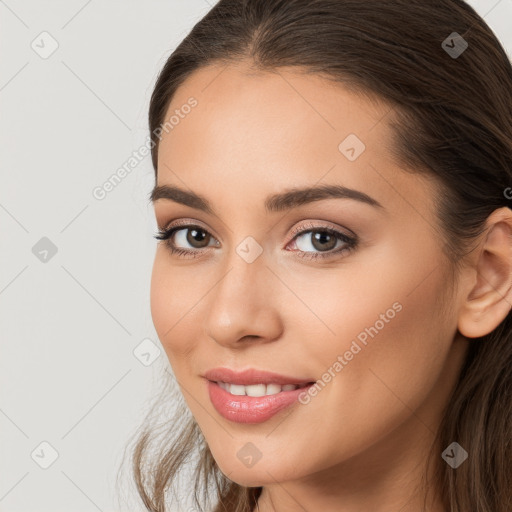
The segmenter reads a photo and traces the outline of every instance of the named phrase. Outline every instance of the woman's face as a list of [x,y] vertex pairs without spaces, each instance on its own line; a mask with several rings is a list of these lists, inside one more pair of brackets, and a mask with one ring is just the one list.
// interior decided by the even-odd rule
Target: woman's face
[[[170,239],[183,254],[172,253],[164,240],[157,245],[151,285],[151,316],[182,392],[222,472],[241,485],[256,486],[295,480],[328,480],[343,471],[348,482],[365,475],[424,460],[424,451],[430,444],[464,356],[465,343],[457,337],[456,292],[446,305],[448,272],[434,210],[434,182],[403,170],[391,159],[390,109],[322,78],[281,69],[278,73],[254,73],[242,64],[227,67],[211,66],[194,73],[178,90],[165,117],[175,116],[159,147],[157,186],[179,188],[183,193],[161,192],[153,202],[159,229],[180,228]],[[247,390],[238,386],[226,390],[206,379],[205,372],[220,367],[239,371],[254,369],[291,377],[291,381],[318,383],[298,391],[256,385],[248,391],[253,394],[279,392],[271,398],[240,397]],[[355,191],[343,197],[323,193],[297,194],[286,200],[277,196],[312,187],[343,187]],[[204,199],[191,201],[191,193]]]

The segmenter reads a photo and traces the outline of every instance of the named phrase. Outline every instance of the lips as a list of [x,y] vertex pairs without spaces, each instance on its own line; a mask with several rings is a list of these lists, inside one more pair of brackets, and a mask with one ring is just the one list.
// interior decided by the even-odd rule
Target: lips
[[274,384],[282,386],[289,385],[295,385],[301,387],[307,384],[313,383],[317,379],[311,378],[303,378],[293,377],[251,368],[243,371],[235,371],[228,368],[215,368],[205,372],[203,377],[212,382],[221,382],[231,384],[247,386],[261,384]]
[[212,404],[219,414],[228,420],[238,423],[260,423],[268,420],[282,410],[296,403],[300,394],[305,392],[308,387],[313,385],[316,380],[293,377],[255,369],[250,369],[237,372],[227,368],[215,368],[206,372],[203,376],[206,380],[207,390]]
[[215,382],[206,380],[208,395],[213,406],[222,417],[232,422],[239,423],[260,423],[269,420],[275,415],[284,409],[289,407],[297,403],[300,395],[312,384],[294,390],[286,391],[281,391],[275,394],[256,397],[243,395],[239,396],[231,394]]

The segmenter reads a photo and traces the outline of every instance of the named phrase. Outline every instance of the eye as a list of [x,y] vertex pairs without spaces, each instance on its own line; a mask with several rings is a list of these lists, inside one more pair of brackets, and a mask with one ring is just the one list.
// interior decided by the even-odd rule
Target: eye
[[[308,223],[292,231],[294,237],[288,245],[292,244],[296,248],[291,252],[296,252],[299,257],[307,259],[327,258],[339,256],[343,253],[354,250],[358,242],[357,237],[347,235],[331,227],[325,226],[319,226],[312,223]],[[201,255],[207,247],[220,246],[219,242],[205,229],[200,226],[191,224],[183,224],[165,229],[160,229],[154,237],[159,240],[163,240],[171,253],[181,257],[195,258]]]
[[212,239],[211,235],[205,230],[197,226],[193,226],[187,228],[177,229],[173,231],[174,237],[174,245],[179,247],[185,244],[191,244],[192,248],[199,249],[207,247]]
[[291,242],[298,250],[297,252],[299,257],[312,259],[319,258],[326,258],[341,255],[339,254],[354,250],[358,241],[356,237],[350,236],[330,227],[311,224],[305,226],[301,226],[301,228],[308,227],[311,229],[302,229],[294,230],[294,233],[298,233]]
[[166,229],[161,229],[155,236],[156,239],[165,241],[165,242],[171,253],[183,256],[187,256],[194,257],[202,253],[201,249],[207,248],[212,240],[215,245],[219,245],[218,241],[206,230],[196,225],[181,225]]

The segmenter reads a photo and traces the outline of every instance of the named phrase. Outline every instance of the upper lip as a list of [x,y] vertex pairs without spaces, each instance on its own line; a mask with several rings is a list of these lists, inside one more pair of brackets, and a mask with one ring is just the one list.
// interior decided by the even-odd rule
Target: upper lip
[[220,367],[211,369],[205,372],[204,377],[211,381],[242,385],[265,384],[270,384],[272,383],[281,385],[292,384],[300,385],[314,382],[314,379],[304,379],[282,375],[275,373],[252,368],[241,371],[237,371],[227,368]]

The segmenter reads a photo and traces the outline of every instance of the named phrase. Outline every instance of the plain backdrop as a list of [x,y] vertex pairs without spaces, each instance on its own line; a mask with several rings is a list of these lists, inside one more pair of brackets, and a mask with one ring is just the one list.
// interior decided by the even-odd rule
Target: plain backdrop
[[[151,319],[149,300],[150,276],[156,241],[151,237],[157,228],[147,196],[153,184],[153,169],[148,155],[102,200],[92,194],[147,141],[147,105],[156,76],[169,54],[211,6],[207,0],[94,0],[26,1],[0,0],[0,107],[0,234],[0,512],[100,512],[144,510],[127,481],[122,487],[127,502],[120,510],[114,485],[124,446],[140,422],[168,362],[159,343]],[[470,2],[486,20],[512,56],[512,0],[483,0]],[[194,510],[184,503],[182,511]]]

